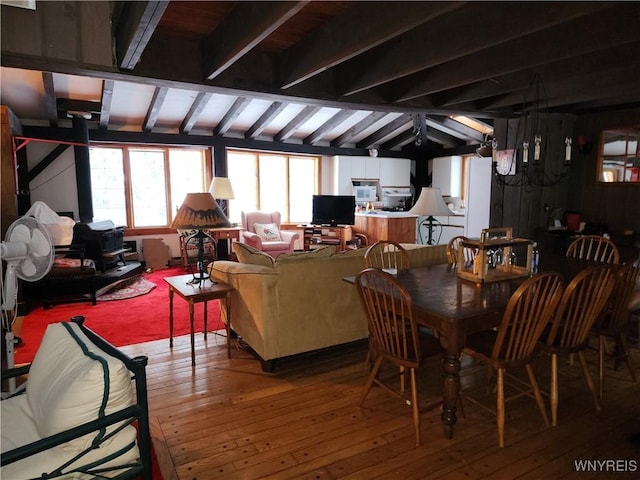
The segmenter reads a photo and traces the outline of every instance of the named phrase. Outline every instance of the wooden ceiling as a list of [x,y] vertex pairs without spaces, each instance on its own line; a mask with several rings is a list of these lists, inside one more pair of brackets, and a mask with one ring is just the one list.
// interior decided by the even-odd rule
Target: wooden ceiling
[[[72,74],[103,81],[93,119],[98,129],[123,129],[123,118],[139,119],[132,130],[215,135],[336,147],[381,148],[395,151],[414,144],[416,128],[426,132],[427,143],[449,148],[479,143],[495,118],[506,118],[533,111],[574,115],[640,105],[640,2],[375,2],[164,1],[158,2],[112,2],[114,69],[70,66],[25,59],[3,49],[2,66],[43,71],[52,83],[48,101],[73,100],[74,92],[62,90],[62,75]],[[142,111],[125,113],[125,83],[144,86],[144,101],[128,103]],[[469,116],[481,122],[473,128],[456,120],[455,115]],[[3,88],[3,103],[11,103],[11,95]],[[37,121],[17,114],[23,121]]]

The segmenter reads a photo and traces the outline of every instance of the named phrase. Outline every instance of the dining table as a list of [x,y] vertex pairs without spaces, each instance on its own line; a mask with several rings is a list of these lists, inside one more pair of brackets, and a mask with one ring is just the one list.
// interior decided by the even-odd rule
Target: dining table
[[[440,264],[413,268],[398,271],[393,274],[412,298],[413,315],[417,323],[430,328],[437,332],[444,351],[443,370],[442,411],[441,416],[445,437],[451,439],[457,419],[456,409],[460,392],[460,359],[468,334],[493,328],[499,325],[509,299],[518,287],[527,277],[511,278],[492,282],[477,282],[460,278],[455,267],[447,264]],[[541,263],[540,271],[555,271],[561,274],[565,282],[570,281],[578,272],[593,263],[559,256],[554,256]],[[355,276],[343,278],[347,283],[355,283]]]

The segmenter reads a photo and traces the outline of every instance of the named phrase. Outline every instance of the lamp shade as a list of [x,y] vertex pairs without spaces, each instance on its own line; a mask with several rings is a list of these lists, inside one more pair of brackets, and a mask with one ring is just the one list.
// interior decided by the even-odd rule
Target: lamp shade
[[185,198],[174,219],[170,227],[180,230],[216,228],[229,227],[230,223],[218,204],[210,193],[188,193]]
[[414,206],[410,209],[408,213],[418,215],[434,216],[443,215],[451,215],[451,211],[445,203],[443,199],[439,188],[433,188],[423,187],[419,197]]
[[214,177],[210,185],[209,189],[209,193],[216,199],[224,199],[226,200],[235,198],[231,183],[229,178],[225,177]]

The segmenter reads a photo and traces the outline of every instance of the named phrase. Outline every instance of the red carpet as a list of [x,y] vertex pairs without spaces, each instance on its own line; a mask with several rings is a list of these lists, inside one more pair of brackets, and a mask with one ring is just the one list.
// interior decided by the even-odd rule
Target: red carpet
[[[169,312],[168,287],[163,277],[186,274],[182,266],[163,270],[158,270],[150,274],[144,274],[144,278],[156,284],[155,288],[148,294],[118,301],[98,302],[95,307],[89,302],[57,305],[45,310],[40,307],[31,312],[24,318],[19,335],[24,343],[15,350],[15,364],[32,362],[48,324],[66,320],[76,315],[85,316],[85,324],[101,336],[116,346],[121,346],[168,338],[169,334]],[[174,298],[174,336],[189,334],[188,304],[177,295]],[[207,303],[208,313],[208,327],[210,331],[225,328],[220,320],[219,301],[212,301]],[[203,303],[197,303],[195,311],[195,332],[201,332],[203,328]]]

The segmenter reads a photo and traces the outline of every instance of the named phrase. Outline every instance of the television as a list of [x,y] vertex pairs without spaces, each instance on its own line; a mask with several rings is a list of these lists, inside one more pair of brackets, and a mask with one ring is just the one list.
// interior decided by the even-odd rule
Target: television
[[356,205],[355,196],[337,195],[314,195],[312,205],[312,224],[317,225],[327,225],[331,226],[344,225],[353,225],[355,222],[355,209]]

